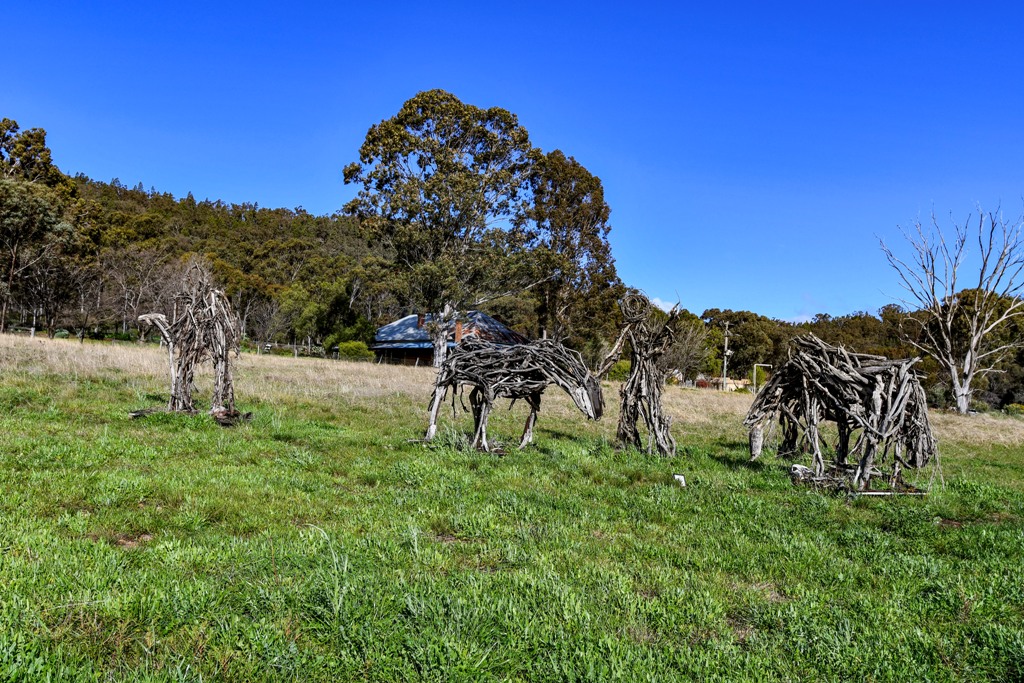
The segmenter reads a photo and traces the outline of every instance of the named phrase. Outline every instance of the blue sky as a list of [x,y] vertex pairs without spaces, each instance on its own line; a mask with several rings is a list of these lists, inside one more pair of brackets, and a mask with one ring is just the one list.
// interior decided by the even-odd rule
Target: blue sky
[[1016,218],[1024,209],[1024,59],[1019,39],[1024,10],[1015,3],[736,3],[720,9],[707,2],[627,7],[625,3],[151,3],[21,3],[4,8],[6,67],[0,89],[0,115],[47,130],[56,161],[66,172],[208,198],[333,213],[353,194],[341,178],[370,125],[394,114],[405,100],[422,90],[441,87],[478,106],[501,106],[516,113],[538,146],[571,154],[603,180],[612,215],[612,246],[623,281],[698,313],[710,307],[751,310],[782,319],[876,309],[900,295],[899,288],[878,247],[878,236],[902,247],[897,227],[936,213],[961,220],[979,204]]

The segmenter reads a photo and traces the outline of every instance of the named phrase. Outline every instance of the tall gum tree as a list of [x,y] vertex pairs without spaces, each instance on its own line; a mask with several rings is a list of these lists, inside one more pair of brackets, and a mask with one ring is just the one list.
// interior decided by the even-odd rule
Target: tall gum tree
[[531,256],[538,270],[540,283],[535,290],[538,321],[543,336],[562,342],[570,339],[578,344],[587,340],[575,338],[594,332],[595,320],[615,318],[615,302],[625,293],[615,269],[608,238],[610,210],[605,200],[601,181],[576,160],[558,149],[538,159],[531,180],[533,202],[528,212],[537,243]]
[[[909,257],[901,258],[882,242],[881,247],[889,263],[896,271],[907,295],[902,304],[911,312],[903,321],[908,328],[907,341],[936,360],[949,376],[956,410],[963,415],[969,411],[975,380],[992,372],[1008,354],[1024,346],[1024,339],[1007,331],[1012,322],[1024,315],[1024,220],[1007,221],[1000,212],[986,213],[979,209],[976,217],[972,215],[962,224],[954,223],[951,239],[947,239],[933,214],[930,228],[916,222],[911,230],[902,231],[911,248]],[[967,263],[971,245],[977,245],[977,274]]]
[[62,219],[51,192],[46,188],[32,183],[12,181],[0,178],[0,265],[2,276],[0,280],[0,332],[6,331],[13,294],[19,278],[23,273],[49,258],[56,241],[47,239],[56,231],[70,229]]
[[42,184],[55,189],[66,199],[74,194],[74,185],[70,178],[64,175],[53,162],[51,151],[46,144],[46,130],[39,128],[21,129],[17,122],[8,118],[2,118],[0,122],[0,178]]
[[356,197],[345,206],[345,212],[358,216],[372,239],[381,243],[394,257],[396,279],[400,279],[411,303],[432,313],[431,333],[436,368],[446,357],[448,328],[464,307],[475,305],[507,288],[497,264],[509,238],[515,236],[525,204],[534,154],[527,132],[514,114],[497,107],[484,109],[464,103],[444,90],[429,90],[408,99],[396,115],[371,127],[359,151],[359,161],[344,167],[345,183],[362,185]]

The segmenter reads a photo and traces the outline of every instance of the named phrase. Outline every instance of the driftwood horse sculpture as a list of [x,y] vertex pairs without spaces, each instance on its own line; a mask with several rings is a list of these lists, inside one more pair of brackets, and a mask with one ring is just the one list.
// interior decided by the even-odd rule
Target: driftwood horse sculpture
[[603,412],[603,397],[599,380],[590,373],[579,354],[552,340],[541,340],[528,344],[509,346],[496,345],[471,337],[464,340],[451,351],[439,370],[431,400],[429,425],[425,438],[428,442],[436,436],[438,412],[450,388],[453,392],[459,386],[471,386],[470,400],[475,422],[474,448],[489,451],[486,429],[489,414],[496,398],[524,399],[531,407],[519,447],[523,448],[531,442],[543,391],[551,384],[557,385],[568,393],[578,408],[590,419],[599,419]]
[[[937,455],[936,442],[932,434],[925,393],[913,368],[918,359],[890,360],[884,357],[850,352],[843,348],[829,345],[811,334],[793,340],[790,358],[761,390],[750,409],[744,423],[750,431],[751,458],[755,459],[761,454],[766,430],[775,419],[782,425],[783,437],[780,453],[794,452],[803,444],[812,453],[814,474],[821,477],[826,471],[819,427],[823,421],[836,422],[838,430],[835,467],[839,470],[846,470],[848,457],[859,454],[860,461],[853,469],[853,484],[860,490],[865,489],[876,467],[891,457],[893,464],[890,480],[896,482],[902,465],[920,469]],[[852,448],[849,441],[857,430],[861,433]]]

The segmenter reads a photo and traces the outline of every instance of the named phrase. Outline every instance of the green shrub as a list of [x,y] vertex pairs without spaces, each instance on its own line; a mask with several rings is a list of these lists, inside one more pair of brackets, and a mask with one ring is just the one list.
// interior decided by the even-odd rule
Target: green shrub
[[1014,403],[1006,406],[1005,411],[1008,415],[1017,416],[1024,416],[1024,404]]
[[972,399],[969,405],[969,409],[974,412],[981,413],[986,413],[991,410],[991,406],[987,402],[980,400]]
[[356,361],[368,361],[373,360],[374,354],[363,341],[349,341],[347,342],[342,342],[337,345],[337,357],[340,359]]
[[927,402],[929,407],[938,408],[945,407],[949,402],[949,397],[947,389],[942,383],[935,383],[928,387],[926,391]]
[[59,329],[54,333],[54,337],[58,339],[66,339],[70,337],[70,333],[65,329]]
[[620,360],[613,365],[609,371],[607,377],[609,380],[616,381],[627,381],[631,368],[631,363],[626,360]]

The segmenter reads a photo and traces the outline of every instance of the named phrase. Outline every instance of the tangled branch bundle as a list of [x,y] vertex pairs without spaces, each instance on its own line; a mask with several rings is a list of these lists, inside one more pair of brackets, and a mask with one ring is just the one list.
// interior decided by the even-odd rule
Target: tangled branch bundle
[[[861,456],[853,472],[854,486],[865,490],[876,465],[883,465],[892,457],[891,482],[897,482],[901,466],[921,468],[937,455],[936,442],[932,434],[924,391],[913,368],[918,359],[890,360],[880,356],[853,353],[827,344],[812,334],[794,339],[789,360],[772,377],[755,399],[744,422],[750,431],[751,457],[758,458],[763,445],[765,429],[777,418],[782,428],[781,453],[793,452],[803,445],[812,453],[814,474],[821,477],[825,469],[819,425],[823,421],[836,422],[839,436],[835,451],[835,466],[840,472],[848,469],[847,458],[856,455]],[[854,447],[850,448],[851,436],[860,431]]]
[[139,317],[140,322],[156,326],[167,346],[170,372],[170,390],[169,411],[196,412],[193,397],[195,367],[210,358],[214,367],[214,387],[211,402],[211,414],[220,421],[237,418],[231,369],[229,359],[231,351],[238,352],[240,339],[238,321],[224,292],[214,287],[209,270],[200,262],[194,261],[188,266],[182,282],[182,289],[175,297],[173,317],[169,322],[164,314],[147,314]]
[[552,383],[566,391],[580,410],[590,419],[599,419],[603,411],[603,398],[599,381],[589,372],[580,355],[552,340],[540,340],[528,344],[509,346],[497,345],[469,336],[452,350],[439,370],[431,400],[430,419],[426,440],[431,440],[436,434],[438,411],[449,389],[454,390],[461,385],[473,387],[470,398],[475,424],[473,447],[489,450],[486,431],[488,417],[496,398],[524,399],[531,406],[519,448],[531,443],[542,392]]
[[641,294],[631,294],[620,300],[620,306],[625,324],[619,339],[603,365],[603,371],[616,361],[625,341],[629,341],[631,352],[630,376],[620,389],[621,406],[616,439],[622,445],[632,445],[639,449],[644,447],[638,425],[642,418],[648,429],[648,453],[655,444],[662,455],[675,455],[676,443],[670,432],[671,418],[662,409],[661,394],[666,374],[657,367],[657,362],[674,340],[679,313],[675,307],[664,320],[658,321],[649,300]]

